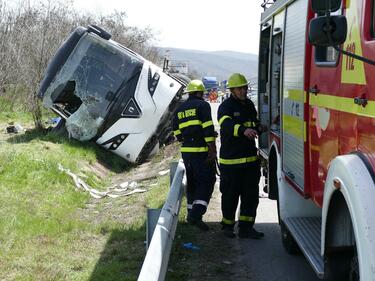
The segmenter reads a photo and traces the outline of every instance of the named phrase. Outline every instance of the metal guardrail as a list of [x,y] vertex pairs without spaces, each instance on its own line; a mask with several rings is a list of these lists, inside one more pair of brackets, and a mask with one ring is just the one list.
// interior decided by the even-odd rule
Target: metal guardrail
[[[180,161],[177,166],[167,199],[162,209],[157,223],[140,273],[137,281],[161,281],[165,279],[172,243],[174,238],[178,220],[178,216],[181,205],[181,202],[184,191],[184,186],[186,183],[185,176],[185,169],[184,164]],[[171,174],[173,169],[171,168]]]

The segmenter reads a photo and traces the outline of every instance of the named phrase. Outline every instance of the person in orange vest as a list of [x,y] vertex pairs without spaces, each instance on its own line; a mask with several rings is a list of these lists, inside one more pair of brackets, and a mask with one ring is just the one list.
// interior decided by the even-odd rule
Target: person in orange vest
[[217,102],[218,95],[217,91],[214,91],[214,102]]

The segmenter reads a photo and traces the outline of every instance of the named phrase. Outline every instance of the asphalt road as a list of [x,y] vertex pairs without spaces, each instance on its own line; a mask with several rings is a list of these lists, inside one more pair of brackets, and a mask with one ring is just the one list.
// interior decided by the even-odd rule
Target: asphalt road
[[295,256],[289,255],[284,249],[281,242],[281,236],[277,220],[277,215],[276,202],[265,198],[260,198],[260,202],[255,226],[256,229],[265,232],[265,237],[261,240],[241,239],[237,239],[235,243],[240,247],[242,256],[241,260],[246,268],[251,281],[309,281],[315,281],[320,280],[310,266],[308,262],[302,254]]
[[[260,203],[258,208],[258,212],[256,220],[255,228],[265,233],[265,237],[261,240],[241,239],[231,239],[234,247],[241,253],[237,260],[240,264],[237,263],[236,267],[246,267],[245,272],[239,274],[236,280],[267,281],[316,281],[320,280],[315,274],[309,263],[302,254],[295,256],[289,255],[284,249],[281,242],[281,236],[278,222],[276,202],[267,198],[260,198]],[[219,103],[211,103],[212,114],[216,129],[217,131],[219,128],[216,118]],[[260,188],[260,192],[264,188],[261,181]],[[218,149],[220,145],[219,140],[217,141]],[[241,276],[246,275],[246,278]]]

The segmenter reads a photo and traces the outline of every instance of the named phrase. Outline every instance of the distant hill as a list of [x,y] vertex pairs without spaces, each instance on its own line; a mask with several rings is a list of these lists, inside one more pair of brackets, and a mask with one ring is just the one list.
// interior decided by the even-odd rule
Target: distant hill
[[173,48],[159,48],[163,52],[169,50],[168,54],[169,60],[176,60],[187,61],[188,63],[189,72],[196,72],[200,77],[207,76],[216,76],[219,81],[226,80],[231,73],[236,72],[242,73],[253,82],[256,82],[258,62],[258,56],[254,54],[229,51],[212,51],[214,52],[194,50]]

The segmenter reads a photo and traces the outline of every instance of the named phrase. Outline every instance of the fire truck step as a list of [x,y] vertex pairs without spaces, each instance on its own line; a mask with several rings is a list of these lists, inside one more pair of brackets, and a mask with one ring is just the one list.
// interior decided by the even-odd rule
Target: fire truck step
[[295,239],[297,243],[308,260],[312,266],[319,278],[323,278],[324,274],[324,263],[323,258],[320,254],[321,240],[321,217],[294,217],[283,220],[285,224]]

